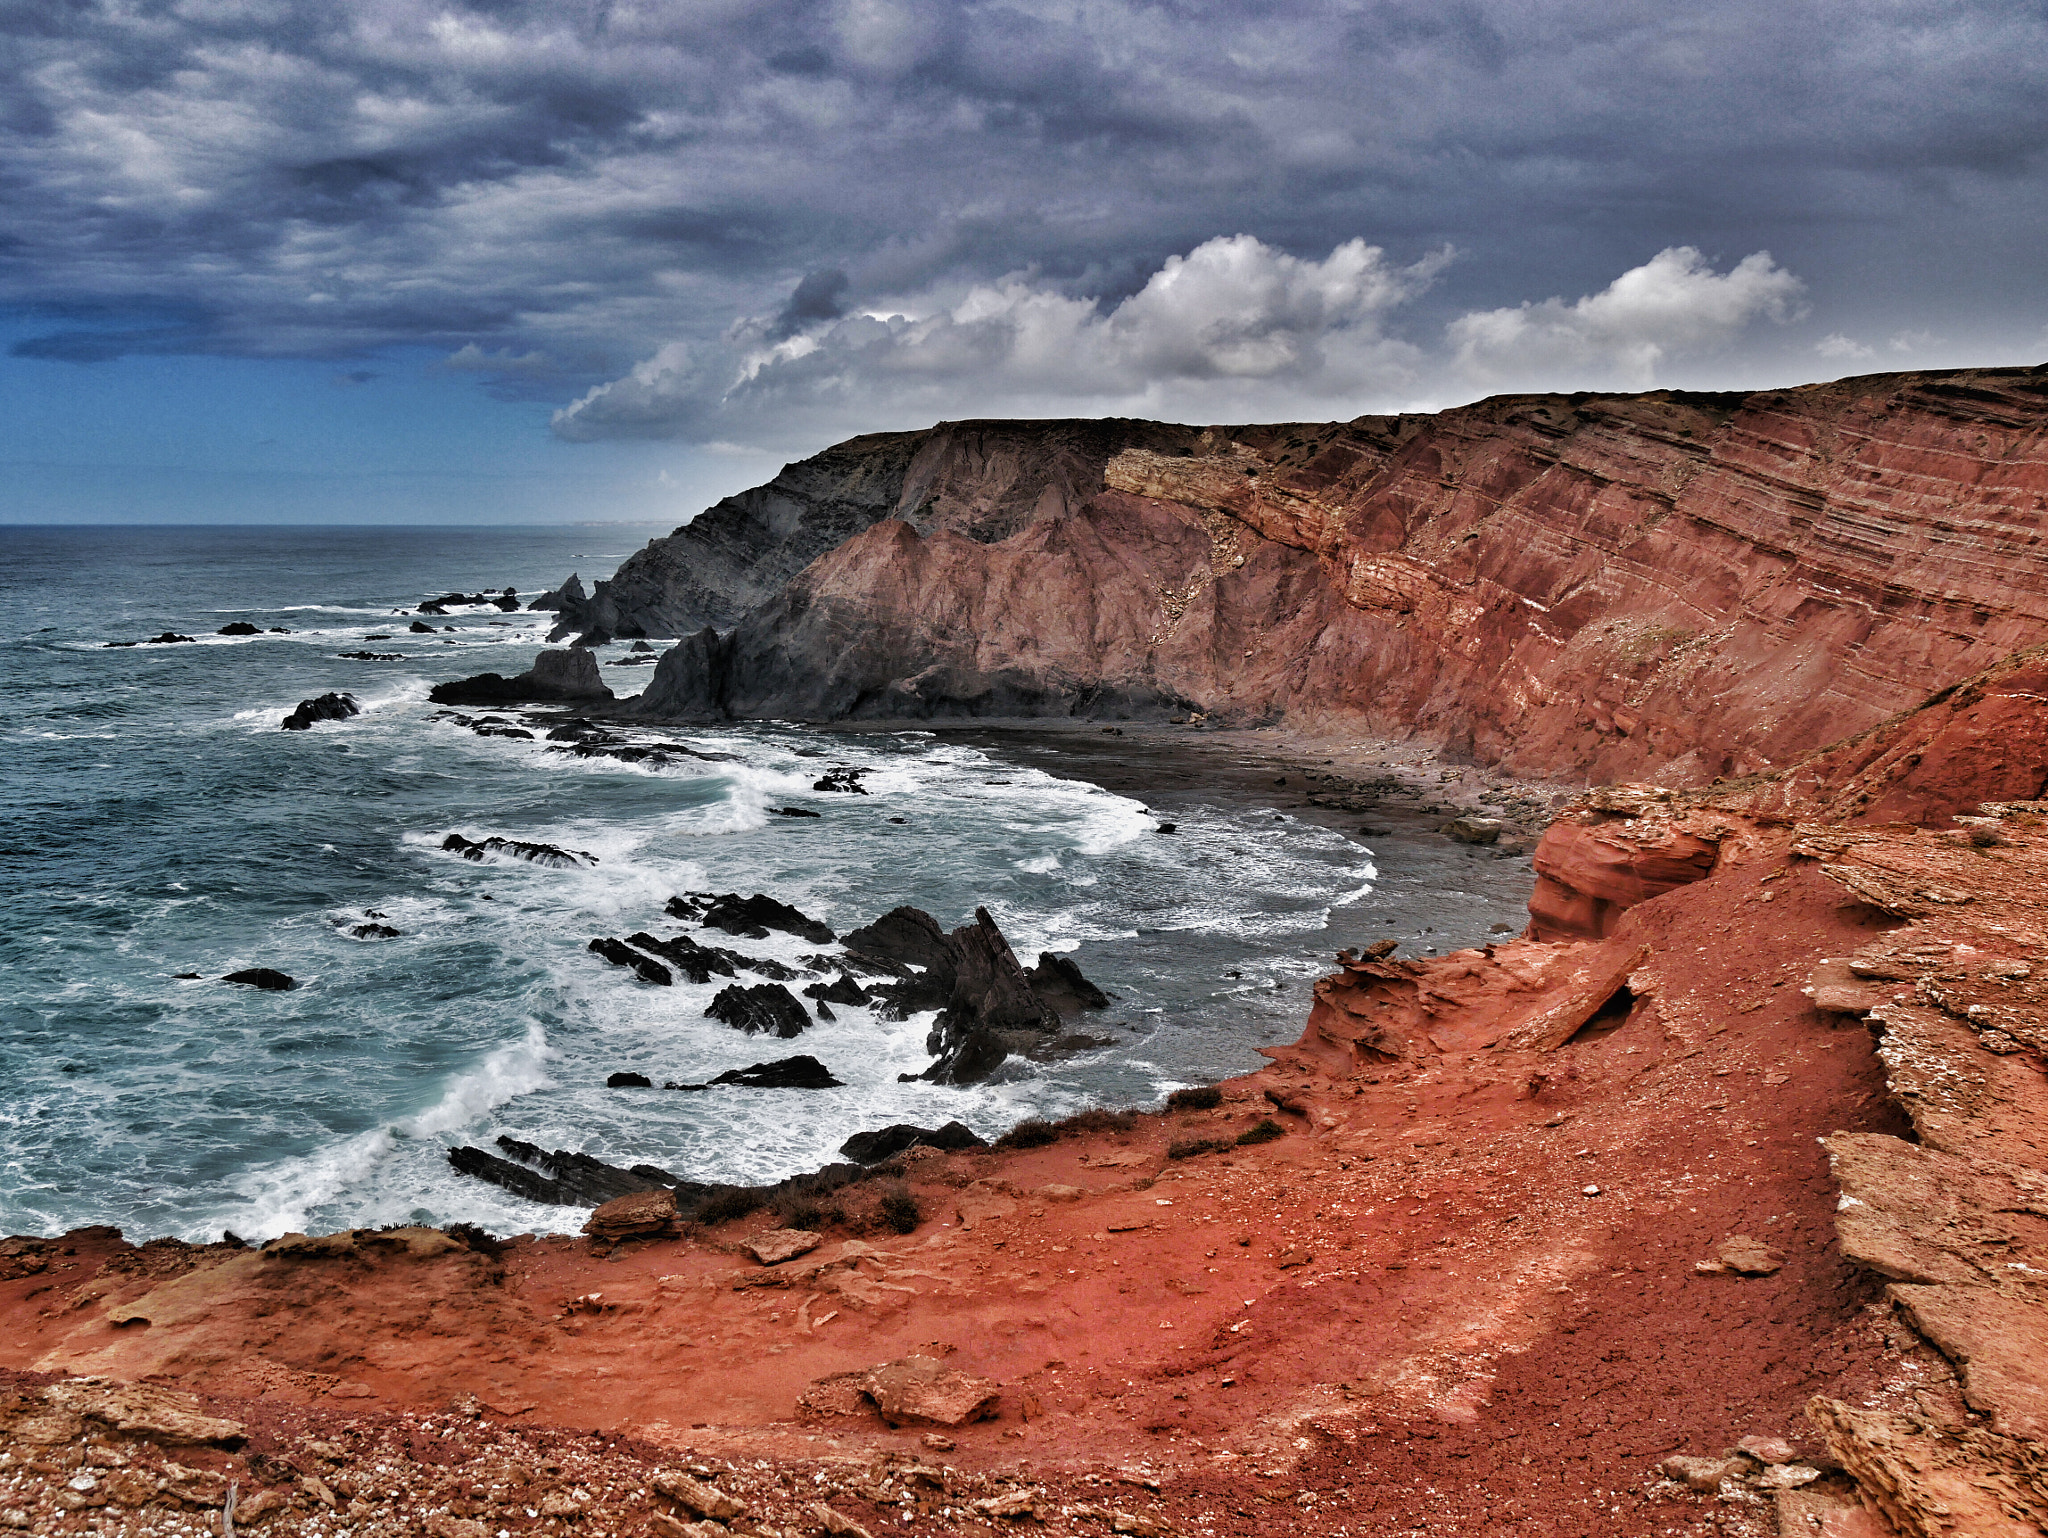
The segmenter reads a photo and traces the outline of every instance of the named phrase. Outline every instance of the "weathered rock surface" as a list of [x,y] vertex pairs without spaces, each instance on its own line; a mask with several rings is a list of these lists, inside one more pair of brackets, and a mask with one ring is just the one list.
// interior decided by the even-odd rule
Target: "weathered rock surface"
[[844,1087],[816,1057],[805,1054],[790,1057],[723,1072],[710,1080],[710,1084],[765,1089],[821,1089]]
[[830,944],[836,938],[830,928],[793,907],[758,893],[744,899],[734,892],[715,897],[703,910],[700,921],[705,925],[740,937],[763,938],[772,930],[793,934],[814,944]]
[[[664,633],[733,625],[667,654],[637,706],[649,715],[812,717],[1206,712],[1212,720],[1343,719],[1427,741],[1520,771],[1694,783],[1761,770],[1869,726],[2034,638],[2048,613],[2048,574],[1998,554],[2039,534],[2048,479],[2048,373],[2018,369],[1880,376],[1756,394],[1496,398],[1433,416],[1206,430],[1101,423],[1127,435],[1101,460],[1099,441],[1064,481],[1019,460],[1000,517],[975,519],[909,505],[913,490],[868,500],[887,514],[779,585],[763,565],[721,613],[675,610]],[[905,439],[850,442],[808,464],[850,486],[897,475]],[[1031,440],[1027,423],[942,427],[918,450],[966,470],[963,434]],[[639,569],[691,568],[686,549],[656,542]],[[1968,530],[1950,530],[1955,504],[1972,507]],[[1035,428],[1048,446],[1072,424]]]
[[891,1427],[922,1425],[954,1428],[993,1415],[1001,1395],[997,1384],[950,1369],[934,1357],[910,1356],[880,1366],[822,1379],[805,1392],[802,1403],[820,1413],[837,1414],[857,1413],[858,1406],[870,1406]]
[[617,1197],[600,1205],[583,1226],[583,1232],[599,1242],[618,1242],[626,1239],[656,1237],[673,1232],[677,1224],[676,1192],[666,1188],[652,1188]]
[[568,850],[548,844],[492,836],[480,841],[473,841],[460,834],[449,833],[440,846],[444,851],[458,853],[463,859],[480,863],[493,856],[505,856],[552,868],[576,868],[598,864],[598,858],[588,852]]
[[436,685],[428,693],[434,703],[462,705],[502,705],[529,702],[556,703],[582,703],[610,701],[614,694],[602,680],[595,657],[589,651],[572,648],[540,651],[529,670],[509,678],[496,673],[484,673],[467,679]]
[[800,1035],[809,1025],[811,1019],[802,1004],[779,982],[751,986],[731,985],[721,990],[706,1009],[707,1015],[749,1035],[763,1033],[787,1039]]

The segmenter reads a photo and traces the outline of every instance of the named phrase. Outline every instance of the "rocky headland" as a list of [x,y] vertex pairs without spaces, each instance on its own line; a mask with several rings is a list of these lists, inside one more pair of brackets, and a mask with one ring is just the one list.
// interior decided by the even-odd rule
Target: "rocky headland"
[[[1228,430],[1121,423],[965,424],[847,443],[716,509],[595,587],[548,594],[586,662],[546,661],[481,703],[574,705],[557,746],[629,753],[637,723],[695,717],[1086,718],[1088,734],[1276,744],[1268,769],[1333,815],[1445,815],[1477,842],[1541,828],[1527,929],[1441,957],[1381,943],[1335,955],[1295,1040],[1258,1072],[1137,1109],[1006,1128],[878,1128],[847,1144],[845,1163],[768,1188],[719,1188],[507,1139],[469,1162],[591,1212],[581,1238],[499,1238],[463,1224],[193,1245],[95,1230],[0,1242],[0,1523],[28,1532],[789,1535],[1382,1533],[2008,1535],[2048,1532],[2048,696],[2042,525],[2048,517],[2048,370],[1881,377],[1756,395],[1514,398],[1429,417]],[[956,927],[901,909],[854,933],[770,1013],[895,988],[905,1009],[943,1007],[939,1062],[1056,1033],[1087,980],[1020,963],[985,915]],[[679,639],[634,702],[588,693],[597,645],[634,634]],[[765,895],[695,893],[667,916],[728,936],[811,921]],[[607,942],[640,987],[648,966],[745,962],[726,946],[640,933]],[[745,1069],[801,1098],[827,1067],[786,1055]],[[464,858],[539,857],[453,834]],[[618,1093],[664,1093],[632,1071]]]

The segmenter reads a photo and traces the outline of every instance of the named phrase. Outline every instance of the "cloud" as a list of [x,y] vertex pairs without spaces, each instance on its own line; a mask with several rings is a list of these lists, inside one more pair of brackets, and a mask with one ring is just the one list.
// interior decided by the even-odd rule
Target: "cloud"
[[1720,274],[1692,247],[1669,248],[1588,296],[1470,312],[1452,319],[1434,350],[1401,338],[1390,325],[1452,266],[1448,249],[1404,266],[1357,237],[1314,261],[1243,235],[1214,238],[1161,264],[1135,291],[1115,303],[1071,294],[1039,274],[1020,273],[961,291],[873,304],[791,335],[784,318],[734,323],[717,348],[679,339],[662,346],[621,378],[597,386],[553,417],[554,432],[568,439],[649,438],[822,441],[859,430],[973,416],[1134,415],[1189,421],[1336,417],[1426,407],[1494,388],[1649,388],[1663,369],[1724,351],[1758,321],[1788,322],[1796,316],[1803,283],[1760,251]]
[[1839,333],[1831,333],[1816,344],[1814,350],[1824,358],[1846,360],[1864,360],[1874,356],[1874,349]]
[[663,346],[624,377],[594,389],[554,417],[555,432],[572,440],[611,437],[757,438],[765,432],[830,430],[858,416],[901,423],[941,416],[1133,414],[1206,419],[1232,414],[1276,415],[1402,389],[1412,383],[1418,353],[1382,331],[1385,316],[1426,289],[1451,258],[1448,250],[1403,266],[1360,238],[1344,242],[1320,261],[1296,257],[1249,236],[1218,237],[1165,261],[1136,292],[1115,303],[1069,294],[1040,275],[1016,273],[948,295],[928,294],[860,309],[791,335],[792,304],[768,324],[742,323],[728,331],[722,351],[680,341]]
[[1569,303],[1559,298],[1467,314],[1452,322],[1447,333],[1461,371],[1476,381],[1496,385],[1535,381],[1570,381],[1572,387],[1651,388],[1661,365],[1673,356],[1716,351],[1729,345],[1754,321],[1764,317],[1782,324],[1797,317],[1803,283],[1761,251],[1746,257],[1725,274],[1718,274],[1696,248],[1672,246],[1617,278],[1604,290]]
[[[714,346],[733,315],[782,314],[785,339],[894,297],[961,291],[1024,272],[1050,295],[1118,304],[1219,231],[1245,231],[1276,250],[1324,254],[1366,229],[1405,260],[1448,244],[1472,255],[1410,309],[1418,331],[1540,293],[1583,293],[1637,259],[1711,229],[1726,250],[1776,250],[1815,284],[1849,273],[1873,315],[1940,288],[1991,308],[2033,292],[2033,241],[2048,208],[2048,13],[2033,5],[1742,0],[1680,14],[1636,0],[1383,0],[1364,8],[1306,0],[918,5],[898,0],[407,0],[186,0],[17,7],[1,66],[0,173],[8,192],[0,304],[67,303],[128,311],[88,339],[53,334],[28,355],[87,362],[133,351],[348,359],[388,346],[630,358],[655,336]],[[1845,331],[1897,325],[1842,313]],[[144,317],[199,316],[169,332]]]

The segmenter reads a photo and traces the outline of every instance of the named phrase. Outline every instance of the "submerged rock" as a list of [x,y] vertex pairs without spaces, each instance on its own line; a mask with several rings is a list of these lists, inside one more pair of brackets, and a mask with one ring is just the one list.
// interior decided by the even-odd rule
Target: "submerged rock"
[[331,692],[316,698],[302,701],[281,721],[281,730],[307,731],[315,722],[347,719],[360,713],[360,708],[353,696],[345,693]]
[[449,833],[440,847],[445,851],[459,853],[464,859],[481,863],[487,856],[498,855],[508,856],[551,868],[574,868],[596,865],[599,858],[587,852],[569,850],[556,846],[493,836],[481,841],[472,841],[457,833]]
[[765,983],[750,987],[734,985],[721,990],[706,1010],[707,1015],[747,1034],[766,1033],[788,1040],[800,1035],[810,1023],[807,1011],[781,983]]
[[367,922],[353,926],[347,931],[351,937],[364,940],[377,940],[401,937],[401,931],[391,926],[374,922]]
[[710,1084],[765,1089],[818,1089],[843,1087],[843,1082],[835,1078],[821,1061],[810,1055],[797,1055],[791,1057],[724,1072],[710,1080]]
[[298,987],[296,980],[289,975],[275,969],[264,967],[255,967],[241,970],[225,975],[222,980],[231,983],[269,991],[285,991]]

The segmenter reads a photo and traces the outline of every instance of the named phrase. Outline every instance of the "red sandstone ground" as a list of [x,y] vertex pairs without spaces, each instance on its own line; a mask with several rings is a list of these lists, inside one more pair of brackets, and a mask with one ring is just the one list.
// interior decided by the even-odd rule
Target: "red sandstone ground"
[[[1984,736],[2025,743],[2044,709],[2025,655],[1783,778],[1679,796],[1647,786],[1597,792],[1546,836],[1536,937],[1417,962],[1348,955],[1322,984],[1301,1041],[1205,1109],[1087,1127],[1033,1150],[905,1158],[902,1169],[926,1216],[910,1235],[831,1235],[812,1253],[769,1268],[743,1252],[773,1219],[612,1247],[564,1238],[493,1247],[422,1229],[279,1240],[259,1251],[128,1244],[106,1230],[0,1246],[0,1524],[37,1531],[210,1532],[232,1481],[248,1532],[665,1535],[1024,1530],[1036,1533],[2041,1534],[2048,1509],[2048,1396],[2039,1388],[2048,1270],[2048,802],[1976,803],[2018,771]],[[817,1381],[916,1355],[999,1393],[989,1420],[896,1426]],[[1785,811],[1910,803],[1916,822],[1799,823]],[[193,1446],[195,1411],[243,1422],[238,1450]],[[1712,846],[1711,873],[1671,886],[1669,856],[1692,839]],[[133,1406],[128,1383],[198,1395],[181,1410]],[[737,1513],[674,1477],[689,1469],[747,1506]],[[1699,1455],[1695,1490],[1663,1473],[1671,1455]],[[1247,1147],[1233,1139],[1270,1115],[1286,1135]],[[1713,1462],[1743,1440],[1758,1457]]]

